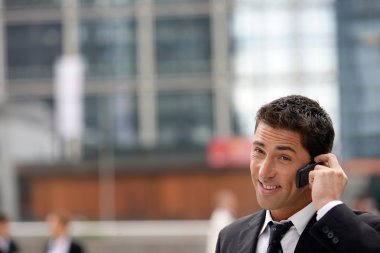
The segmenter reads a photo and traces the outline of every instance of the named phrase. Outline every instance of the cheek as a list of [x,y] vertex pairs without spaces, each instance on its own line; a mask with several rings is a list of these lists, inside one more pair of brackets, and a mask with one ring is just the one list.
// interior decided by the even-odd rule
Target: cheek
[[251,160],[250,163],[250,172],[252,177],[258,176],[257,175],[259,172],[259,167],[256,162]]
[[288,188],[288,189],[293,191],[295,187],[295,183],[296,171],[284,171],[283,173],[279,173],[280,181],[281,179],[282,184]]

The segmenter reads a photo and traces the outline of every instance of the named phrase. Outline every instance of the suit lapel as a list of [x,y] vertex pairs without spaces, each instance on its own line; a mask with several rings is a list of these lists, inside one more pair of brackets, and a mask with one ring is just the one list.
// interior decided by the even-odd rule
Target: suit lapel
[[[262,210],[256,215],[252,218],[247,227],[243,228],[240,233],[239,240],[239,253],[253,253],[255,252],[258,240],[258,236],[263,224],[265,217],[265,210]],[[300,237],[295,250],[294,253],[313,252],[326,252],[326,249],[320,244],[310,235],[309,231],[316,221],[316,213],[310,220]]]
[[309,232],[311,228],[316,222],[316,213],[310,220],[305,229],[302,233],[296,246],[294,253],[313,252],[326,252],[326,249],[325,249],[313,238]]
[[248,226],[243,229],[240,233],[239,239],[239,253],[252,253],[255,251],[257,242],[258,240],[258,235],[265,219],[265,210],[261,210],[258,214],[254,216],[248,224]]

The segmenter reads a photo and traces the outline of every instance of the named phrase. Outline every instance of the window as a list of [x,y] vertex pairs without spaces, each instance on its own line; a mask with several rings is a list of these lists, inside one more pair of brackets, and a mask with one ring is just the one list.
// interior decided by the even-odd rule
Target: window
[[115,154],[122,154],[127,151],[136,148],[137,142],[137,120],[136,97],[126,92],[116,92],[108,95],[88,96],[85,100],[85,131],[84,144],[85,156],[88,158],[96,156],[104,152],[112,152]]
[[135,22],[124,20],[116,20],[112,21],[84,22],[81,26],[81,48],[87,64],[87,75],[90,77],[123,77],[137,74],[136,73],[136,45]]
[[212,137],[213,129],[212,97],[210,92],[160,92],[158,98],[158,109],[159,139],[159,144],[161,148],[179,148],[181,149],[195,147],[201,147],[206,145],[211,137]]
[[209,18],[187,19],[162,19],[157,20],[156,27],[156,59],[157,73],[162,74],[200,73],[210,72],[210,62],[211,52],[210,45],[210,22]]
[[59,7],[63,1],[64,0],[5,0],[5,5],[7,8],[10,7],[47,7],[54,6]]
[[104,5],[108,6],[115,5],[122,5],[131,4],[135,3],[136,0],[80,0],[81,5]]
[[40,24],[36,25],[7,25],[7,39],[8,53],[7,57],[8,71],[8,79],[19,79],[30,78],[34,79],[39,78],[52,78],[54,63],[62,53],[62,28],[60,24]]

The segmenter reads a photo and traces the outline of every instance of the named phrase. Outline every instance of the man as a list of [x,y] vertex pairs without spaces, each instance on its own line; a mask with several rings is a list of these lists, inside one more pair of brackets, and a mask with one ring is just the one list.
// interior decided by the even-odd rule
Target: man
[[206,245],[206,253],[215,253],[215,247],[218,237],[219,231],[227,225],[234,221],[238,210],[238,203],[237,198],[233,192],[229,190],[221,190],[217,192],[215,198],[216,202],[216,206],[211,215],[209,224],[209,228]]
[[57,213],[52,213],[47,216],[47,221],[50,227],[51,238],[50,239],[47,246],[46,253],[83,253],[84,251],[83,247],[78,243],[80,242],[75,241],[69,237],[68,232],[68,226],[70,221],[69,217],[63,214]]
[[[253,140],[250,166],[251,176],[258,203],[264,210],[249,216],[241,218],[225,228],[220,232],[216,248],[216,253],[310,252],[380,252],[380,217],[372,214],[352,211],[340,200],[347,182],[347,178],[335,155],[331,153],[334,137],[334,131],[330,117],[320,106],[317,102],[305,97],[293,95],[280,98],[260,108],[256,116],[256,122]],[[297,188],[296,183],[296,174],[299,169],[313,162],[318,163],[308,176],[308,185]]]
[[11,238],[10,234],[9,221],[8,217],[4,214],[0,212],[0,253],[15,253],[19,252],[19,248],[15,241]]

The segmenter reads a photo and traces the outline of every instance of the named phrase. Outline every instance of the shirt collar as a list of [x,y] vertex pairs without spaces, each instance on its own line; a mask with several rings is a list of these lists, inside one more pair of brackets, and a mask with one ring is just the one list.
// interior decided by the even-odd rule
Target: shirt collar
[[[293,224],[297,231],[300,236],[306,227],[309,221],[315,213],[316,211],[313,204],[309,202],[309,204],[299,211],[287,219],[291,221],[292,221]],[[270,221],[273,221],[269,210],[266,210],[266,213],[264,223],[260,231],[259,235],[261,235],[266,229]]]
[[70,242],[70,238],[66,236],[61,236],[55,239],[51,238],[50,241],[50,243],[55,244],[63,244],[68,243]]

